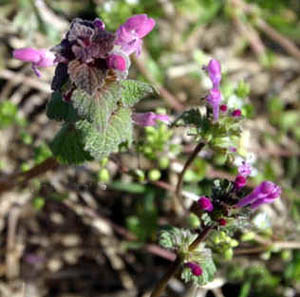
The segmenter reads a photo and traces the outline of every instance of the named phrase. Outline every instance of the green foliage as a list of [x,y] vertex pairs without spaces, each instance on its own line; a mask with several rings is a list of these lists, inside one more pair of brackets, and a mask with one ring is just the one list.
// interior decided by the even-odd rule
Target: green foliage
[[190,127],[189,134],[194,136],[198,139],[206,142],[215,152],[219,152],[223,154],[228,154],[228,148],[233,146],[237,148],[241,130],[240,119],[233,117],[228,116],[220,117],[217,123],[212,123],[210,110],[190,109],[190,110],[183,112],[183,114],[178,117],[173,124],[175,126],[185,126]]
[[17,108],[14,104],[9,101],[4,101],[0,102],[0,129],[6,128],[7,127],[11,125],[17,121]]
[[168,227],[161,231],[159,235],[159,243],[162,247],[170,249],[174,249],[187,251],[190,244],[195,240],[197,236],[196,234],[192,234],[189,230],[181,229],[173,227]]
[[92,124],[85,120],[78,121],[76,124],[76,130],[80,131],[84,145],[84,150],[90,153],[90,154],[94,159],[99,160],[110,155],[110,153],[118,151],[119,144],[125,142],[130,145],[132,141],[132,131],[131,110],[127,108],[121,108],[113,114],[109,120],[106,129],[101,131],[103,133],[99,133],[99,130]]
[[239,243],[238,241],[230,237],[226,232],[214,230],[210,235],[209,238],[209,242],[208,244],[214,252],[218,253],[224,260],[231,260],[233,255],[233,248],[237,247]]
[[193,275],[190,269],[186,267],[184,268],[182,272],[181,277],[186,283],[192,282],[194,285],[201,286],[205,285],[213,280],[216,272],[216,267],[214,262],[211,256],[205,259],[205,261],[201,262],[201,267],[203,272],[202,275],[198,276]]
[[153,93],[154,92],[154,88],[150,85],[146,83],[138,81],[132,80],[125,80],[120,83],[122,88],[122,92],[121,101],[125,107],[131,107],[135,105],[142,98],[149,94]]
[[51,98],[48,103],[47,106],[47,112],[46,112],[49,119],[51,119],[59,121],[74,122],[78,120],[80,118],[79,117],[76,111],[73,107],[73,106],[72,102],[67,102],[63,101],[61,93],[57,92],[53,92],[55,93],[52,93]]
[[45,203],[45,199],[42,197],[35,197],[32,202],[33,203],[33,207],[38,211],[42,209],[44,207]]
[[286,279],[288,279],[299,283],[300,279],[300,253],[299,251],[295,251],[293,255],[292,261],[290,261],[285,270],[284,274]]
[[145,194],[143,198],[140,199],[136,204],[136,214],[126,218],[126,225],[129,230],[136,235],[139,241],[143,242],[154,237],[157,226],[157,220],[158,218],[157,209],[154,203],[155,193],[154,191],[148,190]]
[[76,129],[75,125],[66,123],[56,135],[52,142],[51,141],[50,147],[52,152],[61,163],[70,164],[79,164],[87,160],[92,160],[91,156],[84,148],[84,137],[80,129]]
[[34,156],[35,164],[39,164],[41,163],[52,155],[51,151],[48,145],[44,143],[41,143],[40,145],[34,148]]
[[241,98],[246,98],[250,93],[250,85],[243,80],[241,80],[238,85],[235,91],[236,95]]
[[170,155],[171,153],[176,156],[179,152],[179,147],[175,145],[170,144],[170,140],[173,134],[173,131],[167,127],[165,123],[158,123],[157,127],[145,127],[144,131],[145,135],[142,140],[140,140],[137,146],[137,150],[143,154],[147,158],[151,160],[159,160],[166,154]]
[[69,164],[78,164],[91,159],[100,160],[108,156],[113,152],[117,152],[121,143],[125,143],[127,146],[131,146],[133,132],[131,107],[143,97],[153,91],[152,87],[146,83],[130,80],[112,83],[104,90],[97,91],[91,96],[83,90],[79,89],[73,91],[70,104],[62,100],[62,95],[58,92],[53,93],[47,108],[48,118],[66,122],[51,144],[51,149],[53,153],[61,162]]

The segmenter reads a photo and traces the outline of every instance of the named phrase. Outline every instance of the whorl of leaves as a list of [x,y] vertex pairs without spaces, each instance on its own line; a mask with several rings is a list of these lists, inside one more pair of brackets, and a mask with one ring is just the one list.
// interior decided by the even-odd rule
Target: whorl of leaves
[[117,82],[109,82],[105,88],[100,88],[91,95],[83,88],[78,88],[73,91],[70,102],[66,102],[62,100],[62,94],[58,91],[53,93],[47,107],[47,116],[51,119],[64,122],[64,125],[55,137],[50,146],[54,155],[63,163],[72,164],[78,164],[88,160],[95,159],[99,160],[108,156],[113,152],[117,152],[120,144],[125,143],[130,146],[132,139],[133,130],[132,121],[132,106],[145,96],[154,90],[149,84],[131,80]]

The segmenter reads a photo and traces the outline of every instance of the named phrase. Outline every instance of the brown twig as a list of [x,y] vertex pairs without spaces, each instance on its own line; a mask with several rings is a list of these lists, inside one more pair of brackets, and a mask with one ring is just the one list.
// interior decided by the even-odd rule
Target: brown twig
[[300,51],[298,47],[290,40],[284,36],[282,35],[269,25],[263,20],[262,19],[258,19],[256,23],[255,23],[257,27],[267,35],[274,41],[279,43],[288,53],[299,61],[300,61]]
[[8,191],[14,187],[20,185],[25,185],[32,179],[48,171],[56,169],[59,165],[58,161],[53,157],[49,157],[49,158],[42,162],[42,163],[35,166],[31,169],[25,172],[16,173],[9,176],[2,180],[0,180],[0,194],[6,191]]
[[[294,57],[299,61],[300,59],[300,51],[298,47],[290,40],[286,37],[281,34],[269,25],[261,18],[256,15],[254,15],[255,17],[255,21],[254,25],[263,32],[267,35],[273,40],[281,45],[290,55]],[[241,9],[242,13],[251,14],[255,14],[254,10],[255,10],[254,6],[246,3],[242,0],[231,0],[231,4],[237,8]],[[250,37],[246,35],[249,34],[253,34],[251,33],[247,33],[247,30],[243,30],[247,37]],[[255,34],[259,37],[255,31],[254,29]],[[253,39],[253,40],[255,44],[255,39]],[[238,16],[235,17],[238,19]]]
[[183,180],[186,170],[187,170],[197,156],[200,151],[202,150],[205,145],[205,143],[203,142],[199,142],[186,162],[183,169],[180,174],[178,180],[176,188],[175,194],[178,198],[181,201],[180,197]]
[[[246,37],[253,51],[256,55],[259,59],[260,58],[265,55],[265,47],[258,34],[252,26],[248,23],[243,22],[238,12],[237,13],[237,9],[241,7],[239,1],[237,0],[232,0],[231,2],[233,7],[234,7],[232,15],[232,19],[234,23],[239,31],[241,35]],[[243,10],[242,13],[244,12]]]

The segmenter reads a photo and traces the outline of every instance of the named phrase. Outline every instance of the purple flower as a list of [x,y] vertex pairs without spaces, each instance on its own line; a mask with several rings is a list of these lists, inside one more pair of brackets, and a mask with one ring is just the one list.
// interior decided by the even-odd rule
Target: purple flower
[[243,161],[241,165],[239,166],[238,167],[238,171],[241,176],[246,177],[250,176],[251,175],[252,167],[250,164],[244,161]]
[[254,191],[239,201],[235,206],[240,207],[249,206],[254,209],[265,203],[272,203],[276,198],[280,197],[281,193],[281,188],[277,185],[272,182],[268,181],[264,181],[258,186],[253,190]]
[[164,115],[156,114],[152,112],[147,112],[145,113],[134,113],[133,116],[133,120],[137,125],[145,127],[148,126],[152,126],[156,125],[156,122],[157,120],[162,121],[167,123],[171,120],[170,119],[168,115]]
[[218,89],[219,88],[222,77],[221,72],[221,66],[217,59],[211,59],[208,64],[208,65],[203,67],[208,73],[209,76],[213,84],[213,88],[216,89]]
[[222,99],[222,97],[221,93],[219,89],[214,89],[214,88],[209,91],[209,95],[207,97],[207,101],[211,106],[213,110],[213,112],[214,120],[218,120],[219,116],[219,105]]
[[100,29],[98,30],[103,30],[105,29],[105,25],[103,21],[102,21],[98,18],[96,18],[93,22],[94,27]]
[[213,206],[209,198],[205,197],[206,196],[201,196],[198,201],[199,202],[197,202],[199,206],[201,209],[202,210],[210,212],[213,210]]
[[40,73],[37,67],[49,67],[54,65],[55,55],[51,52],[45,49],[40,49],[26,48],[22,48],[13,51],[13,57],[22,61],[32,63],[32,68],[37,76],[40,77]]
[[115,44],[120,45],[122,50],[126,52],[129,55],[135,52],[139,55],[141,51],[142,42],[142,38],[148,34],[152,30],[155,25],[154,19],[150,18],[145,14],[140,14],[131,17],[122,25],[118,29],[116,33],[117,37]]
[[247,182],[247,180],[245,176],[239,175],[238,175],[235,180],[234,183],[236,188],[239,189],[245,186]]
[[193,275],[198,276],[202,275],[203,271],[202,269],[197,263],[193,262],[188,262],[184,265],[189,268],[190,268]]

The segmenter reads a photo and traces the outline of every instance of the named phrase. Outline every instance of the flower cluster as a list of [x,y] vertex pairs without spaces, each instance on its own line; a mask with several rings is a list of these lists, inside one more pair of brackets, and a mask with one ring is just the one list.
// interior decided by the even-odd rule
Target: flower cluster
[[[16,49],[13,53],[14,58],[27,62],[31,62],[35,73],[40,76],[37,67],[48,67],[58,63],[52,85],[53,90],[60,90],[62,86],[70,77],[72,82],[78,87],[91,94],[100,86],[104,84],[106,77],[126,78],[130,64],[129,55],[133,53],[141,54],[142,38],[146,36],[155,26],[155,21],[144,14],[139,14],[131,17],[113,33],[109,32],[105,30],[105,24],[98,18],[93,21],[86,21],[77,18],[73,21],[69,30],[62,42],[48,51],[44,49],[39,50],[31,48]],[[85,79],[88,77],[93,79]]]

